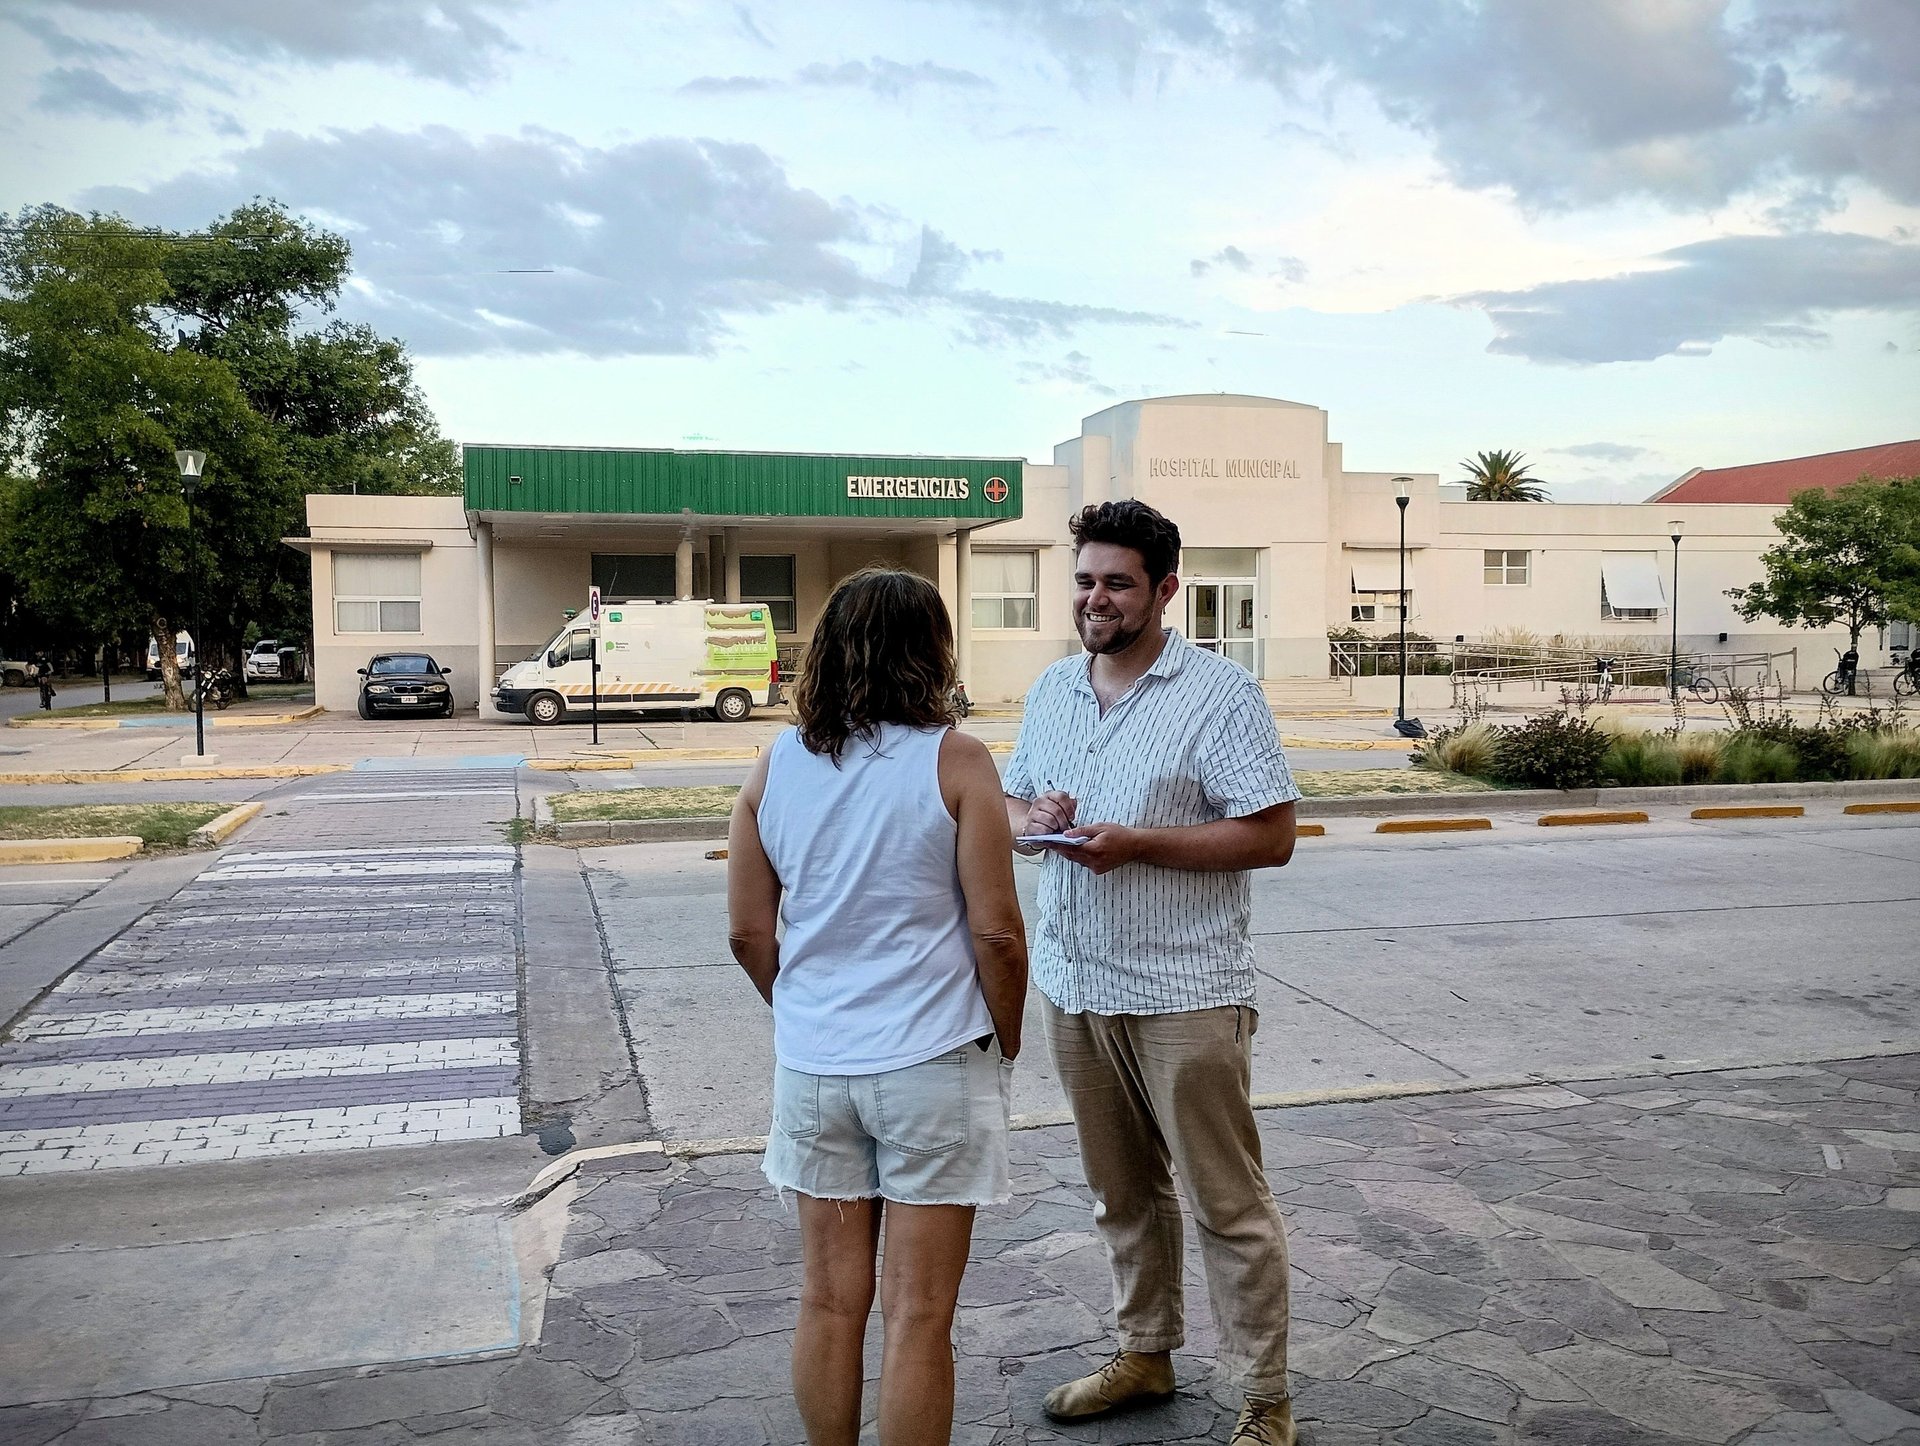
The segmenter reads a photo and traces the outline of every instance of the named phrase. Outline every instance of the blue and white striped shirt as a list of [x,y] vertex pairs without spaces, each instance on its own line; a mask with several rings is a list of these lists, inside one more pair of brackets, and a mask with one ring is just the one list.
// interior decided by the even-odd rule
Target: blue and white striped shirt
[[[1159,659],[1102,717],[1089,677],[1090,655],[1075,655],[1051,665],[1029,689],[1022,728],[1003,783],[1009,796],[1028,799],[1055,788],[1075,797],[1079,823],[1111,822],[1138,828],[1180,827],[1251,814],[1299,798],[1261,685],[1242,666],[1192,644],[1171,628]],[[1044,857],[1031,971],[1034,984],[1066,1013],[1161,1014],[1254,1002],[1254,955],[1250,937],[1250,875],[1245,872],[1195,872],[1136,862],[1098,876],[1050,851]]]

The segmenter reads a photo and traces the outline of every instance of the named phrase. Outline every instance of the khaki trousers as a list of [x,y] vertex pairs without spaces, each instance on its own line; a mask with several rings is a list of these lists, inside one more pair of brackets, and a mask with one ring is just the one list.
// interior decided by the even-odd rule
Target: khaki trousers
[[1256,1011],[1232,1006],[1160,1015],[1067,1014],[1042,1000],[1053,1062],[1070,1101],[1099,1232],[1110,1254],[1120,1346],[1132,1352],[1171,1351],[1184,1343],[1182,1223],[1176,1173],[1197,1226],[1222,1370],[1251,1396],[1288,1396],[1289,1265],[1283,1221],[1266,1178],[1250,1097],[1250,1063]]

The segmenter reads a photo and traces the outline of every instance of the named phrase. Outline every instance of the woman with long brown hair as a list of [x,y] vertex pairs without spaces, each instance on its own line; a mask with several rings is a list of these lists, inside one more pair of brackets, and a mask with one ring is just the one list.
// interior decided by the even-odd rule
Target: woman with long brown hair
[[884,1330],[878,1425],[882,1446],[948,1442],[953,1408],[952,1321],[976,1208],[1009,1198],[1008,1115],[1010,1069],[1019,1048],[1028,960],[1011,865],[1011,834],[999,777],[985,745],[954,730],[952,626],[935,585],[912,572],[869,567],[843,581],[822,610],[793,699],[799,722],[765,751],[734,806],[729,843],[730,942],[735,956],[775,1012],[774,1116],[763,1169],[774,1186],[797,1197],[805,1269],[793,1360],[794,1394],[812,1446],[855,1446],[860,1431],[864,1329],[874,1301],[877,1257]]

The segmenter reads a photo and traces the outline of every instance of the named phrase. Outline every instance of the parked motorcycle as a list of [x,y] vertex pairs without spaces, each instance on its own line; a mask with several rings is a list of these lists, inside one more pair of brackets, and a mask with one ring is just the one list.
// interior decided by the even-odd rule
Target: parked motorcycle
[[236,685],[232,672],[226,668],[218,667],[207,671],[199,683],[199,694],[205,702],[218,710],[224,710],[233,702],[236,695]]

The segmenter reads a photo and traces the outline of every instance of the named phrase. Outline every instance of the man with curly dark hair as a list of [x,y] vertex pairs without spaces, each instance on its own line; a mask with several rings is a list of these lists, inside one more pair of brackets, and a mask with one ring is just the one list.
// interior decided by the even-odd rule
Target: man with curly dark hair
[[[1052,665],[1033,686],[1004,786],[1016,848],[1045,855],[1032,967],[1058,1075],[1068,1096],[1113,1275],[1120,1349],[1099,1371],[1054,1388],[1043,1405],[1054,1419],[1080,1420],[1171,1395],[1176,1382],[1169,1353],[1184,1342],[1180,1185],[1198,1226],[1222,1369],[1247,1393],[1232,1439],[1236,1446],[1294,1446],[1287,1371],[1288,1263],[1283,1223],[1265,1175],[1250,1097],[1251,1040],[1256,1027],[1249,871],[1286,864],[1294,847],[1296,790],[1262,688],[1246,670],[1163,626],[1164,610],[1178,593],[1179,529],[1136,499],[1085,507],[1070,523],[1076,549],[1072,615],[1086,652]],[[1021,846],[1021,836],[1065,834],[1072,840]]]

